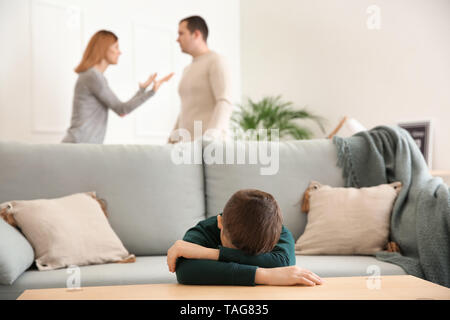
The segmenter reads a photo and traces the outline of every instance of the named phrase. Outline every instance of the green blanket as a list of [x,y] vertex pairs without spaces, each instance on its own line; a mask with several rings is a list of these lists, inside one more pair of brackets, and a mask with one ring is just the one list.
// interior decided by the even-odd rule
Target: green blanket
[[333,141],[337,148],[338,154],[338,166],[342,168],[347,187],[367,187],[397,181],[401,181],[404,185],[394,205],[391,218],[390,241],[394,241],[399,245],[401,253],[379,252],[375,255],[378,260],[393,263],[403,268],[407,273],[450,288],[450,189],[440,178],[432,177],[425,161],[418,147],[407,131],[399,127],[393,126],[378,126],[369,131],[360,132],[348,138],[334,136]]

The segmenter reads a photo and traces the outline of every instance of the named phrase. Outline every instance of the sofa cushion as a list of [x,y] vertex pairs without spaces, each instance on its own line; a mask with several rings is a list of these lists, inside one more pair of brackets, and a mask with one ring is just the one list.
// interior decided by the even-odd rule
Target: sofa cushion
[[135,263],[127,264],[109,264],[82,266],[78,269],[70,268],[46,271],[39,271],[36,269],[31,269],[22,274],[11,286],[0,286],[0,300],[5,299],[16,299],[24,290],[31,289],[56,288],[70,288],[94,286],[127,285],[161,283],[177,283],[176,275],[168,271],[166,256],[151,256],[147,257],[137,257]]
[[112,229],[98,201],[95,197],[95,192],[85,192],[54,199],[41,199],[21,201],[11,201],[7,203],[9,207],[7,214],[12,216],[14,221],[34,248],[36,265],[40,271],[62,268],[72,265],[79,265],[100,264],[112,262],[133,262],[136,257],[128,252]]
[[[0,142],[0,203],[16,199],[25,200],[61,197],[67,195],[86,191],[95,190],[99,198],[106,199],[110,224],[127,249],[135,255],[150,255],[165,254],[170,246],[178,239],[182,238],[186,230],[205,218],[203,183],[203,169],[201,164],[177,164],[172,161],[172,153],[173,145],[108,145],[74,144],[32,144],[8,142]],[[201,155],[201,148],[196,148],[197,152]]]
[[[341,169],[337,167],[337,154],[336,149],[331,140],[325,139],[315,139],[317,140],[283,141],[279,143],[278,154],[274,148],[273,158],[268,152],[269,157],[257,157],[256,164],[252,164],[250,155],[255,154],[254,150],[259,148],[264,156],[264,143],[258,143],[259,147],[253,142],[242,142],[236,143],[232,141],[223,142],[219,141],[213,142],[204,142],[205,180],[207,217],[220,213],[229,197],[237,190],[251,188],[258,189],[272,194],[279,204],[283,215],[284,224],[292,233],[296,240],[303,233],[306,223],[306,214],[301,212],[301,198],[311,180],[317,180],[334,187],[344,186]],[[244,164],[237,164],[238,154],[245,154]],[[233,149],[235,162],[226,161],[227,151],[230,156]],[[223,158],[223,165],[214,160]],[[216,156],[221,152],[224,156]],[[270,148],[274,144],[267,144]]]
[[34,253],[33,249],[25,237],[15,228],[11,226],[2,219],[0,217],[0,284],[9,285],[13,283],[24,271],[30,267],[34,260]]
[[392,209],[396,198],[401,189],[401,183],[397,182],[370,187],[358,188],[334,188],[312,181],[302,200],[309,206],[307,225],[304,232],[297,241],[295,246],[297,254],[306,255],[331,254],[340,255],[347,255],[362,254],[371,255],[384,249],[389,240],[390,220]]
[[372,256],[345,256],[341,255],[337,256],[331,255],[314,256],[302,255],[296,255],[296,265],[309,270],[321,277],[340,277],[363,276],[375,276],[398,275],[406,275],[407,273],[400,267],[394,264],[380,261]]
[[[63,269],[47,271],[28,270],[10,286],[0,286],[0,299],[15,299],[27,289],[53,288],[68,288],[94,286],[143,284],[160,283],[177,283],[175,273],[168,272],[166,261],[166,256],[155,256],[151,257],[137,257],[136,262],[132,264],[112,264],[85,266],[79,267],[79,270],[70,269]],[[370,256],[296,256],[296,265],[312,271],[321,277],[368,276],[402,275],[406,274],[401,268],[396,265],[379,261]]]

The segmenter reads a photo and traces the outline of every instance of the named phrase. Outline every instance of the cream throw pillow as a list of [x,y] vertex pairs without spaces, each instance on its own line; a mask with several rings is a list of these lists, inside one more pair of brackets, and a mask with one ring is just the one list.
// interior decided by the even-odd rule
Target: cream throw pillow
[[129,254],[118,237],[112,229],[98,201],[94,199],[95,192],[86,192],[55,199],[45,199],[25,201],[13,201],[0,205],[7,208],[5,218],[11,224],[17,224],[34,249],[35,253],[35,261],[39,270],[50,270],[75,265],[80,266],[92,264],[100,264],[112,262],[135,262],[135,256]]
[[309,201],[309,210],[307,224],[304,232],[297,241],[295,247],[297,255],[317,255],[321,254],[338,255],[371,255],[384,249],[388,242],[391,212],[396,198],[401,189],[401,183],[398,182],[365,188],[335,188],[312,181],[302,201]]

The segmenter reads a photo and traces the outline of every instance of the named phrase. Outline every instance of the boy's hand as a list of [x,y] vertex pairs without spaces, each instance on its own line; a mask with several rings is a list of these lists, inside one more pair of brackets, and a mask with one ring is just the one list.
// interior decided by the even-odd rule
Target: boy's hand
[[167,262],[170,272],[175,272],[176,266],[176,262],[179,257],[182,257],[190,259],[199,259],[214,260],[218,260],[219,256],[219,250],[217,249],[207,248],[196,244],[181,240],[177,240],[168,251],[167,256]]
[[303,269],[297,266],[287,266],[289,267],[266,268],[258,268],[256,272],[255,279],[255,284],[278,285],[284,285],[288,286],[295,285],[301,285],[314,286],[317,284],[323,284],[321,278],[309,270]]

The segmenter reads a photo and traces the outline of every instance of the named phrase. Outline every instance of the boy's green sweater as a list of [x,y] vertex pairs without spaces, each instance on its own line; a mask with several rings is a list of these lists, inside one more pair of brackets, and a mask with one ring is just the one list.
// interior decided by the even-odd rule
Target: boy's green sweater
[[295,250],[295,241],[290,231],[283,225],[280,237],[278,242],[271,252],[258,255],[249,255],[240,250],[221,246],[220,231],[217,225],[217,216],[214,216],[200,222],[194,227],[188,230],[182,240],[197,244],[208,248],[219,249],[219,261],[208,260],[177,258],[176,274],[178,282],[182,284],[227,285],[255,285],[255,275],[257,267],[270,268],[295,265],[296,261]]

